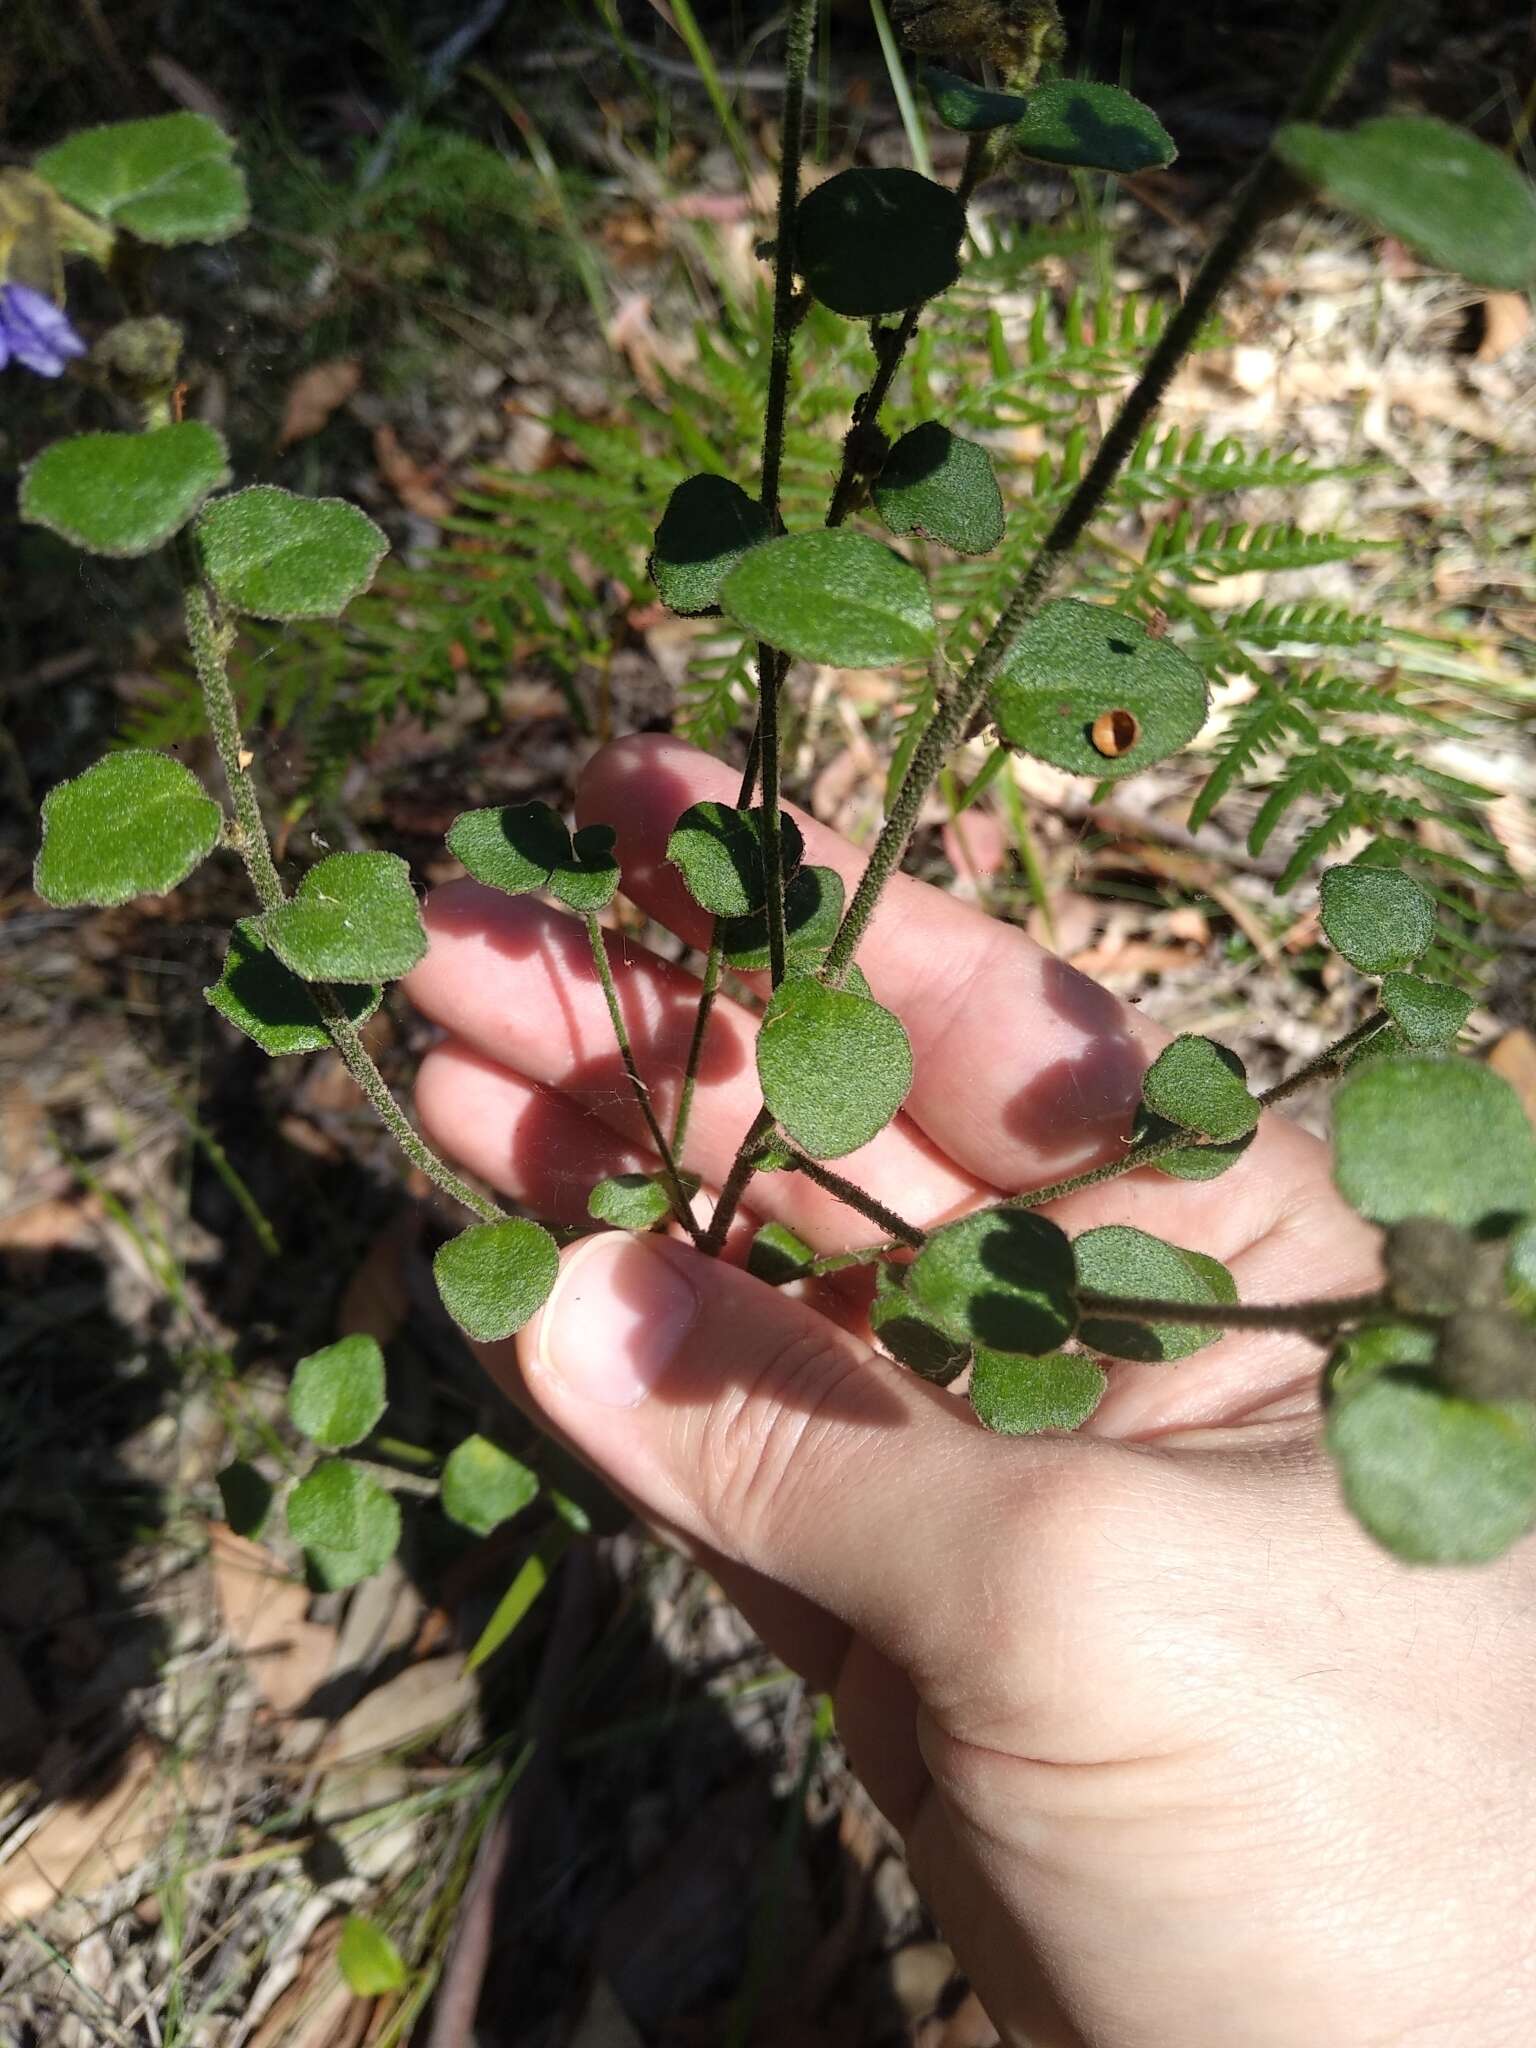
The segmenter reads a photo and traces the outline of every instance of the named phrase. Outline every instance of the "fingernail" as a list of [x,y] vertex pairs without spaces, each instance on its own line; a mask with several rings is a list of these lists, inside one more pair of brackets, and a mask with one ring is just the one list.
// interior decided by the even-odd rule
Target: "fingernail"
[[699,1311],[701,1297],[661,1244],[613,1233],[595,1237],[567,1262],[542,1315],[535,1363],[574,1395],[608,1407],[633,1407],[643,1401],[666,1371]]

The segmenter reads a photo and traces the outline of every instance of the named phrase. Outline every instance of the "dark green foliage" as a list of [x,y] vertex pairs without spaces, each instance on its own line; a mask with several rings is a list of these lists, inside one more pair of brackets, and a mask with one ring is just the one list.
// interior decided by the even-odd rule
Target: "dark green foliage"
[[1377,975],[1405,969],[1427,948],[1435,932],[1434,900],[1412,878],[1395,869],[1355,864],[1326,869],[1320,880],[1321,923],[1330,944],[1363,973]]
[[537,1224],[518,1217],[470,1227],[440,1247],[433,1260],[434,1276],[445,1308],[470,1337],[486,1343],[508,1337],[530,1320],[547,1298],[558,1274],[559,1258],[554,1239]]
[[[1163,1153],[1153,1163],[1153,1169],[1181,1180],[1200,1181],[1217,1178],[1229,1170],[1249,1147],[1257,1133],[1256,1126],[1238,1140],[1225,1144],[1205,1144],[1174,1147]],[[1153,1114],[1144,1105],[1138,1110],[1133,1126],[1133,1140],[1156,1144],[1180,1127]]]
[[1078,1319],[1075,1298],[1076,1275],[1071,1243],[1049,1219],[1020,1210],[996,1209],[977,1213],[934,1231],[907,1271],[906,1285],[920,1313],[953,1338],[991,1349],[1040,1356],[1052,1351],[1072,1335]]
[[185,766],[162,755],[135,749],[109,755],[83,773],[51,790],[42,802],[42,842],[35,865],[34,884],[43,901],[57,905],[117,905],[141,894],[164,895],[186,878],[215,846],[224,814]]
[[255,486],[216,500],[204,508],[196,524],[198,546],[208,579],[227,608],[267,620],[336,618],[370,583],[389,546],[383,532],[355,506],[343,500],[309,498],[270,486]]
[[402,1521],[396,1501],[365,1469],[349,1460],[334,1458],[323,1461],[295,1485],[287,1500],[286,1514],[290,1533],[304,1550],[314,1578],[324,1588],[338,1591],[378,1571],[398,1549]]
[[945,291],[959,273],[959,248],[965,225],[964,209],[951,191],[909,169],[860,167],[843,171],[818,186],[801,200],[796,217],[796,264],[816,298],[833,311],[851,317],[893,314]]
[[[219,981],[202,991],[209,1004],[272,1057],[323,1050],[331,1042],[309,987],[271,951],[254,920],[244,918],[233,928]],[[377,1010],[383,995],[382,984],[356,985],[335,982],[330,989],[353,1024],[361,1024]]]
[[[666,858],[677,868],[696,903],[713,914],[730,919],[744,919],[764,905],[767,889],[767,870],[763,851],[761,810],[744,811],[723,803],[707,801],[693,805],[682,814],[668,840]],[[804,848],[800,831],[788,814],[779,814],[781,868],[787,878],[799,867]]]
[[1171,164],[1177,154],[1173,141],[1150,108],[1117,87],[1080,80],[1053,79],[1030,90],[1026,114],[1009,129],[1008,143],[1022,155],[1057,166],[1130,174]]
[[874,1137],[896,1113],[912,1084],[911,1048],[900,1020],[866,995],[828,988],[813,980],[797,978],[782,983],[764,1014],[756,1045],[757,1068],[765,1105],[795,1142],[814,1158],[832,1159],[854,1151]]
[[274,1498],[274,1488],[255,1466],[242,1460],[234,1462],[220,1470],[216,1477],[226,1523],[235,1534],[249,1538],[257,1537],[264,1526]]
[[52,443],[23,472],[19,508],[22,519],[45,527],[76,546],[111,558],[137,557],[157,549],[185,525],[209,493],[228,481],[227,452],[222,437],[201,422],[185,421],[141,433],[90,433]]
[[1406,1045],[1414,1050],[1435,1049],[1453,1045],[1473,1008],[1473,998],[1456,987],[1405,972],[1390,972],[1383,979],[1380,992],[1381,1006],[1387,1011]]
[[726,578],[720,592],[722,607],[731,619],[763,641],[789,654],[839,667],[881,667],[921,660],[930,652],[937,634],[929,591],[921,575],[899,555],[869,537],[840,528],[781,537],[749,550]]
[[883,1262],[876,1268],[876,1291],[869,1311],[871,1327],[881,1344],[898,1361],[931,1382],[942,1386],[951,1383],[971,1362],[973,1348],[969,1340],[950,1335],[927,1318],[903,1283],[904,1270]]
[[685,616],[718,611],[720,586],[746,549],[771,536],[772,527],[760,504],[735,483],[721,476],[701,472],[685,480],[674,489],[656,532],[649,570],[667,607]]
[[288,903],[257,920],[262,937],[292,971],[306,981],[359,983],[394,979],[408,972],[426,953],[426,937],[405,860],[383,851],[331,855],[309,871]]
[[803,1277],[808,1272],[814,1257],[813,1248],[786,1225],[771,1222],[758,1229],[749,1248],[747,1270],[769,1285],[780,1286]]
[[508,894],[517,895],[547,889],[570,907],[583,913],[599,911],[611,900],[621,878],[612,850],[616,834],[610,826],[590,825],[572,834],[558,814],[541,801],[464,813],[455,819],[447,835],[448,846],[473,877]]
[[1380,1059],[1348,1074],[1334,1100],[1334,1176],[1341,1193],[1366,1218],[1385,1225],[1416,1216],[1436,1216],[1475,1232],[1505,1231],[1536,1210],[1536,1138],[1512,1089],[1494,1073],[1461,1059],[1422,1056]]
[[[1216,1259],[1172,1244],[1131,1226],[1109,1225],[1085,1232],[1073,1241],[1078,1286],[1099,1294],[1210,1305],[1236,1302],[1238,1289],[1230,1272]],[[1098,1309],[1085,1313],[1078,1333],[1083,1344],[1108,1356],[1146,1362],[1173,1362],[1220,1340],[1222,1330],[1206,1324],[1147,1323],[1124,1320]]]
[[891,448],[873,488],[874,503],[884,525],[896,535],[925,535],[972,556],[988,553],[1000,543],[1005,529],[1004,505],[991,460],[985,448],[954,434],[939,421],[927,421],[902,436]]
[[295,1367],[287,1401],[294,1426],[322,1449],[346,1449],[360,1442],[374,1430],[386,1407],[384,1360],[376,1339],[364,1334],[353,1334],[300,1360]]
[[1224,1146],[1247,1138],[1259,1121],[1260,1105],[1247,1089],[1245,1068],[1237,1054],[1209,1039],[1191,1034],[1180,1034],[1162,1051],[1143,1077],[1143,1097],[1148,1109],[1167,1122]]
[[[798,962],[820,958],[834,936],[843,911],[845,894],[840,874],[829,868],[803,865],[790,879],[785,890],[786,949],[788,960]],[[765,912],[757,911],[745,917],[724,919],[720,931],[725,963],[742,972],[761,971],[771,964]]]
[[1020,1435],[1077,1428],[1092,1415],[1105,1391],[1108,1377],[1094,1359],[1079,1353],[1055,1353],[1040,1357],[1027,1357],[982,1350],[976,1354],[969,1390],[972,1407],[984,1427],[998,1434]]
[[940,67],[924,65],[919,72],[920,81],[928,93],[937,117],[946,127],[968,134],[987,132],[1016,123],[1027,113],[1029,102],[1016,94],[991,91]]

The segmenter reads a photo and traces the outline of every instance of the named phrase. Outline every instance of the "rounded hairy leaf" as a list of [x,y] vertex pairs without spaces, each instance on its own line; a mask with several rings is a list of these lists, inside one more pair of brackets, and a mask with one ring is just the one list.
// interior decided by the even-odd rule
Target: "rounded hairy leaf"
[[201,422],[185,421],[139,433],[91,432],[51,444],[24,470],[18,499],[21,517],[94,554],[119,558],[139,557],[160,547],[189,520],[208,494],[228,481],[227,453],[222,436]]
[[[1109,1225],[1086,1231],[1073,1241],[1078,1287],[1098,1294],[1208,1304],[1237,1302],[1237,1286],[1230,1272],[1214,1258],[1172,1244],[1131,1226]],[[1147,1362],[1172,1362],[1220,1340],[1223,1330],[1209,1325],[1136,1322],[1118,1319],[1099,1309],[1085,1313],[1077,1335],[1086,1346],[1111,1357]]]
[[591,1190],[587,1204],[588,1212],[594,1219],[626,1230],[647,1231],[666,1218],[670,1207],[668,1194],[659,1176],[640,1172],[627,1172],[600,1180]]
[[1174,143],[1152,110],[1119,87],[1079,80],[1056,79],[1031,89],[1025,114],[1011,127],[1007,141],[1022,155],[1046,163],[1127,175],[1172,164],[1177,153]]
[[1367,1379],[1392,1368],[1428,1366],[1436,1352],[1436,1332],[1429,1326],[1388,1320],[1369,1324],[1343,1339],[1330,1354],[1323,1374],[1324,1401],[1331,1401],[1353,1392]]
[[[787,881],[785,891],[786,952],[790,960],[818,960],[831,943],[842,917],[845,890],[840,876],[834,869],[803,865]],[[719,929],[726,963],[741,972],[761,971],[771,965],[765,910],[723,921]]]
[[971,1362],[974,1348],[968,1339],[954,1337],[928,1319],[904,1285],[900,1270],[882,1262],[876,1269],[876,1291],[869,1313],[871,1327],[883,1347],[899,1362],[935,1384],[948,1386]]
[[1393,1023],[1386,1023],[1352,1050],[1343,1061],[1343,1072],[1349,1072],[1360,1066],[1383,1058],[1400,1056],[1413,1050],[1399,1027]]
[[1333,1172],[1341,1194],[1362,1216],[1384,1225],[1419,1216],[1435,1216],[1479,1233],[1499,1233],[1536,1211],[1536,1137],[1513,1090],[1492,1071],[1461,1058],[1421,1055],[1380,1060],[1348,1074],[1336,1093],[1333,1109]]
[[289,1494],[286,1511],[289,1531],[304,1550],[316,1580],[329,1589],[342,1589],[378,1571],[398,1549],[402,1521],[396,1500],[363,1468],[346,1459],[332,1458],[317,1465]]
[[358,1332],[301,1359],[295,1367],[288,1393],[289,1414],[295,1426],[311,1441],[325,1449],[345,1449],[360,1442],[374,1430],[386,1407],[384,1358],[375,1338]]
[[426,936],[406,861],[393,854],[375,851],[330,855],[306,874],[292,900],[258,920],[261,934],[287,966],[306,981],[372,982],[394,979],[408,972],[426,953]]
[[833,311],[854,318],[901,312],[944,291],[958,277],[966,211],[954,193],[911,169],[860,167],[837,173],[800,200],[795,227],[795,264],[816,298]]
[[337,1965],[348,1988],[358,1997],[373,1998],[401,1989],[407,1981],[406,1965],[392,1939],[372,1921],[356,1914],[349,1914],[344,1923],[337,1951]]
[[748,1252],[747,1270],[770,1286],[780,1286],[804,1277],[815,1256],[813,1248],[785,1225],[771,1221],[756,1232]]
[[1407,1046],[1417,1051],[1452,1046],[1473,1009],[1474,998],[1453,986],[1399,970],[1384,975],[1379,998]]
[[178,885],[206,857],[219,837],[224,814],[189,770],[169,756],[137,748],[110,755],[48,793],[41,808],[42,840],[33,875],[37,894],[55,906],[117,905],[141,894],[163,895]]
[[761,640],[792,655],[838,667],[878,668],[925,659],[934,645],[936,629],[928,587],[916,568],[873,538],[838,528],[780,537],[749,550],[725,579],[720,599],[727,616]]
[[606,824],[595,823],[577,830],[572,836],[569,856],[552,870],[549,882],[551,893],[580,914],[599,911],[612,900],[621,879],[619,866],[613,851],[616,840],[616,829]]
[[827,988],[814,980],[799,978],[783,982],[764,1012],[755,1052],[764,1102],[792,1139],[814,1158],[830,1159],[852,1152],[871,1140],[896,1114],[912,1083],[911,1043],[898,1018],[866,995]]
[[558,1273],[559,1255],[554,1239],[538,1225],[525,1219],[509,1218],[498,1222],[471,1226],[439,1248],[434,1258],[434,1275],[441,1298],[450,1315],[469,1336],[480,1341],[495,1341],[511,1335],[529,1321],[547,1299]]
[[939,67],[924,65],[919,72],[920,82],[928,93],[938,119],[948,128],[963,133],[986,132],[1015,123],[1027,113],[1029,102],[1018,95],[990,90]]
[[1273,145],[1292,171],[1324,192],[1331,202],[1406,243],[1433,264],[1484,286],[1521,289],[1536,280],[1536,196],[1529,182],[1507,158],[1466,131],[1427,116],[1390,116],[1370,120],[1351,130],[1332,130],[1301,122],[1281,127]]
[[226,1523],[235,1534],[250,1538],[256,1537],[264,1525],[274,1497],[274,1488],[256,1467],[245,1461],[237,1460],[220,1470],[216,1476]]
[[441,1483],[441,1504],[449,1518],[479,1535],[485,1535],[526,1508],[538,1496],[539,1482],[533,1471],[485,1437],[476,1433],[459,1443],[444,1464]]
[[192,112],[179,113],[94,127],[76,133],[38,158],[33,169],[69,203],[161,246],[222,240],[240,231],[248,221],[248,203],[243,175],[231,161],[234,143],[213,121]]
[[1005,529],[1004,504],[989,454],[980,444],[955,435],[939,421],[926,421],[900,437],[891,448],[873,488],[874,501],[883,524],[896,535],[925,535],[969,555],[983,555],[999,545]]
[[[705,801],[692,805],[680,816],[667,842],[666,859],[678,868],[691,896],[701,907],[725,918],[744,918],[764,904],[767,886],[761,834],[762,808],[747,811],[721,802]],[[779,813],[781,865],[786,877],[798,867],[804,852],[802,835],[791,817]]]
[[1107,1386],[1107,1375],[1093,1358],[1080,1354],[1056,1353],[1035,1357],[1003,1354],[983,1349],[977,1352],[969,1388],[970,1401],[978,1418],[990,1432],[1012,1435],[1076,1429],[1094,1413]]
[[541,801],[522,804],[477,810],[457,815],[446,836],[447,846],[473,877],[512,896],[545,889],[554,868],[572,855],[572,836],[558,813]]
[[1048,603],[1015,643],[991,692],[998,729],[1008,743],[1070,772],[1115,781],[1174,754],[1199,732],[1207,711],[1207,686],[1199,668],[1166,639],[1153,637],[1142,622],[1110,608],[1068,599]]
[[1194,1034],[1180,1034],[1162,1051],[1143,1077],[1143,1099],[1150,1111],[1171,1124],[1222,1144],[1231,1144],[1251,1133],[1259,1120],[1260,1105],[1247,1088],[1245,1066],[1238,1055],[1213,1040]]
[[718,610],[720,588],[727,574],[747,549],[769,538],[773,530],[763,506],[736,483],[719,475],[700,473],[685,480],[674,489],[656,531],[649,570],[665,605],[677,614],[693,616]]
[[1064,1232],[1044,1217],[1019,1209],[995,1209],[976,1213],[933,1231],[905,1274],[905,1286],[921,1313],[952,1337],[992,1350],[1041,1356],[1055,1349],[1073,1334],[1077,1318],[1073,1250]]
[[1530,1410],[1471,1402],[1441,1391],[1419,1373],[1388,1369],[1375,1374],[1335,1401],[1329,1413],[1324,1439],[1337,1464],[1346,1502],[1365,1527],[1385,1548],[1409,1562],[1478,1563],[1498,1556],[1536,1521],[1536,1439]]
[[1399,869],[1351,863],[1327,868],[1320,877],[1320,922],[1330,945],[1363,974],[1380,975],[1408,967],[1428,946],[1435,932],[1435,905],[1427,890]]
[[264,619],[335,617],[370,584],[389,544],[381,529],[354,505],[340,499],[303,497],[274,486],[260,485],[232,493],[205,506],[195,528],[205,570],[222,603],[235,610]]
[[[1257,1133],[1256,1125],[1242,1137],[1228,1144],[1194,1144],[1172,1147],[1152,1162],[1152,1169],[1182,1180],[1203,1181],[1219,1177],[1232,1167],[1252,1143]],[[1143,1105],[1137,1110],[1132,1133],[1133,1142],[1157,1143],[1181,1128],[1154,1114]]]
[[[322,1051],[331,1041],[309,987],[280,960],[264,940],[254,919],[241,920],[232,930],[219,981],[202,991],[210,1005],[272,1057]],[[330,993],[341,1002],[351,1023],[361,1024],[374,1014],[383,998],[382,984],[332,984]]]

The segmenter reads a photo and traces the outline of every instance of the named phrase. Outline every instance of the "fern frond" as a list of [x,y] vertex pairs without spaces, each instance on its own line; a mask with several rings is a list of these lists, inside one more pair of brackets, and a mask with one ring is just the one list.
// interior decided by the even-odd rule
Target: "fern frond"
[[1370,473],[1382,465],[1317,463],[1298,450],[1253,448],[1231,436],[1208,442],[1203,430],[1188,432],[1174,426],[1144,433],[1114,488],[1113,496],[1122,502],[1135,504],[1254,488],[1293,488],[1329,479]]
[[1255,571],[1269,573],[1310,568],[1354,560],[1369,550],[1389,544],[1359,536],[1307,532],[1284,520],[1249,525],[1239,522],[1206,521],[1197,526],[1192,512],[1184,510],[1173,521],[1152,530],[1143,560],[1143,574],[1195,582]]

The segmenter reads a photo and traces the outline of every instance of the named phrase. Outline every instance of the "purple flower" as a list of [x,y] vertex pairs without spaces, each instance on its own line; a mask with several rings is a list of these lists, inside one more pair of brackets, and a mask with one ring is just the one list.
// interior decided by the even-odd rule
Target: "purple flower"
[[0,285],[0,370],[11,360],[49,379],[60,375],[69,361],[85,353],[86,344],[75,331],[64,313],[40,292],[14,281]]

